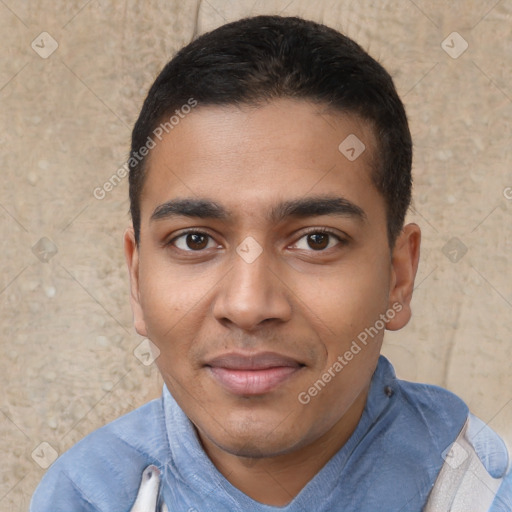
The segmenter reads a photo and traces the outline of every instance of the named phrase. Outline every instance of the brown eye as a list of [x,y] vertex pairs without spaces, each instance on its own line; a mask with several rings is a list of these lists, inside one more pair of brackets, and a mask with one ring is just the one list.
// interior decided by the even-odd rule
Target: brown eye
[[215,247],[217,246],[214,241],[212,237],[206,233],[198,232],[188,232],[178,236],[169,242],[180,250],[189,252],[200,251],[207,248]]
[[338,245],[345,245],[347,242],[335,233],[321,229],[313,230],[305,234],[291,247],[296,249],[321,252],[327,249],[330,249]]
[[329,242],[329,235],[324,233],[314,233],[307,236],[307,242],[309,247],[314,250],[320,250],[324,249],[328,246]]
[[208,241],[208,237],[202,234],[193,233],[195,234],[190,234],[186,235],[186,242],[187,247],[193,250],[197,250],[204,249],[207,245]]

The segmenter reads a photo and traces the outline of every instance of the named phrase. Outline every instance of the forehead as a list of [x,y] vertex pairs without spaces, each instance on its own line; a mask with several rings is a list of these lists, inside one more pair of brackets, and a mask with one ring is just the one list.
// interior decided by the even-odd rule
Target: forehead
[[149,153],[146,168],[147,174],[141,198],[141,213],[143,218],[150,216],[158,205],[174,197],[206,197],[221,200],[228,210],[263,208],[270,207],[278,198],[337,193],[346,196],[356,204],[371,192],[380,197],[371,181],[376,144],[374,134],[369,124],[352,114],[329,111],[325,106],[299,100],[280,99],[257,107],[247,106],[198,106],[169,130]]

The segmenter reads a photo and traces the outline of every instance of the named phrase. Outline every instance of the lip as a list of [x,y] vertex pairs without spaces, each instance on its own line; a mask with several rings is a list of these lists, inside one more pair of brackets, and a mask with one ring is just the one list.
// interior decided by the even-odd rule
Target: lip
[[305,365],[292,358],[272,352],[263,352],[255,354],[230,353],[219,356],[209,361],[205,365],[217,382],[229,392],[239,395],[261,395],[274,390],[302,369]]

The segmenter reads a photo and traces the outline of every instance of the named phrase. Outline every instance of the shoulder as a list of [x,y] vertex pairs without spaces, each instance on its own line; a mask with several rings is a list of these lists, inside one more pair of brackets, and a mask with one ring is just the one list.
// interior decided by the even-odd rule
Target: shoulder
[[381,356],[373,379],[368,402],[371,424],[368,433],[367,453],[372,455],[372,459],[378,458],[381,470],[379,480],[382,480],[382,493],[386,493],[386,488],[396,488],[397,474],[406,484],[403,492],[408,495],[411,493],[426,498],[444,462],[443,454],[460,433],[467,419],[469,411],[463,400],[443,388],[427,384],[409,382],[397,378],[392,365],[385,357]]
[[435,424],[441,426],[450,426],[455,423],[455,426],[461,429],[467,418],[469,411],[468,407],[462,399],[453,393],[441,387],[429,384],[417,383],[396,379],[395,386],[397,390],[397,394],[404,412],[409,413],[419,421],[424,424]]
[[425,511],[446,510],[451,507],[455,510],[464,509],[470,502],[474,510],[489,510],[492,503],[496,504],[494,510],[510,510],[510,500],[507,508],[495,508],[503,503],[507,504],[506,498],[508,455],[507,449],[500,437],[480,420],[474,416],[470,414],[462,431],[451,446],[445,458],[445,462],[434,485]]
[[128,508],[134,499],[143,469],[150,464],[161,466],[165,463],[167,446],[164,417],[161,399],[156,399],[104,426],[91,433],[58,458],[43,477],[32,499],[30,512],[83,511],[98,511]]
[[[509,463],[508,449],[502,439],[485,423],[470,412],[468,407],[462,399],[446,389],[433,385],[413,383],[396,379],[399,400],[403,414],[408,420],[410,425],[417,425],[439,449],[444,462],[446,451],[457,437],[467,422],[468,426],[466,437],[468,441],[474,449],[483,465],[493,478],[503,478]],[[444,436],[445,431],[448,435]]]
[[420,479],[424,478],[428,488],[428,481],[433,485],[440,473],[441,467],[454,463],[449,459],[455,455],[464,460],[467,455],[453,450],[457,440],[463,432],[471,450],[472,450],[490,479],[501,484],[496,494],[492,512],[512,511],[512,476],[508,451],[504,442],[491,428],[470,412],[468,407],[462,399],[448,390],[434,385],[410,382],[397,379],[390,363],[384,359],[381,364],[386,368],[387,377],[386,384],[392,392],[389,406],[383,415],[390,444],[401,454],[400,463],[403,467],[409,467],[410,471],[421,461],[423,476],[416,474]]
[[468,417],[469,411],[468,407],[462,399],[450,391],[435,385],[405,381],[397,378],[390,362],[381,356],[378,367],[381,374],[381,385],[385,389],[381,392],[383,396],[386,390],[389,397],[388,404],[384,412],[384,422],[395,432],[399,432],[400,442],[406,442],[414,454],[414,445],[417,449],[434,450],[440,454],[457,436],[462,429]]
[[512,470],[510,470],[504,478],[503,482],[497,493],[491,508],[491,512],[510,512],[512,509]]

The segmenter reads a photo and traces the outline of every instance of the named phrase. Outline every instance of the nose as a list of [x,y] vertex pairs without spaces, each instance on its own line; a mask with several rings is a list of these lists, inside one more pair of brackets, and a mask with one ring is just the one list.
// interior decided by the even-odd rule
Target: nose
[[233,266],[222,281],[213,306],[213,313],[216,319],[225,325],[229,324],[234,325],[246,331],[254,331],[263,324],[267,325],[272,320],[278,323],[286,322],[290,319],[292,310],[289,298],[288,288],[276,272],[270,268],[268,259],[264,251],[255,261],[245,260],[237,254],[234,255]]

